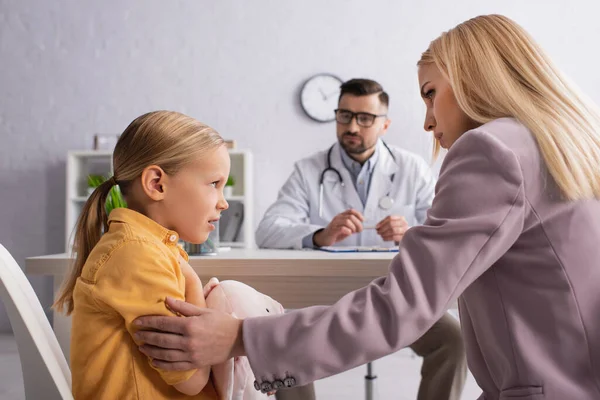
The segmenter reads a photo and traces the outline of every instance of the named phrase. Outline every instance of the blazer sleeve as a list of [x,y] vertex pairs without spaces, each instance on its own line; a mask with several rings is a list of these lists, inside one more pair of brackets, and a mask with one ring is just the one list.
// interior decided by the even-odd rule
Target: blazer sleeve
[[293,311],[284,315],[246,319],[243,324],[243,340],[250,363],[258,382],[292,377],[298,386],[350,369],[394,352],[412,343],[428,330],[466,288],[496,262],[516,241],[523,228],[525,204],[522,173],[516,155],[496,138],[483,131],[468,131],[456,142],[448,153],[443,165],[432,206],[424,225],[409,229],[401,242],[398,255],[392,260],[388,275],[375,280],[367,286],[346,295],[332,306],[318,306]]
[[269,207],[258,226],[255,235],[257,246],[261,248],[298,249],[303,248],[303,238],[324,227],[310,223],[309,208],[309,198],[308,189],[299,165],[296,164],[293,172],[279,192],[277,201]]

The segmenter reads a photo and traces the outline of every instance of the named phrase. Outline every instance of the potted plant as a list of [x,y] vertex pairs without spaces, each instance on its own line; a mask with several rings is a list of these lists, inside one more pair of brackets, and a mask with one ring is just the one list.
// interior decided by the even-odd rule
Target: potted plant
[[230,175],[228,178],[223,191],[226,198],[229,197],[231,197],[233,192],[233,187],[235,184],[235,179],[234,177]]
[[[110,191],[106,201],[106,211],[108,216],[112,210],[116,208],[126,208],[127,206],[125,201],[121,193],[118,185],[115,185]],[[88,176],[88,189],[89,195],[99,186],[103,183],[110,178],[100,175],[92,175],[94,174]]]

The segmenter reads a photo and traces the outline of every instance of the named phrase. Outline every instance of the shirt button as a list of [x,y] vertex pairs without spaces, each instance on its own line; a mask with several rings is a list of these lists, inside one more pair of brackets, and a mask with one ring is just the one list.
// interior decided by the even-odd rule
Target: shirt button
[[169,241],[174,242],[177,240],[177,236],[174,234],[173,234],[169,237]]

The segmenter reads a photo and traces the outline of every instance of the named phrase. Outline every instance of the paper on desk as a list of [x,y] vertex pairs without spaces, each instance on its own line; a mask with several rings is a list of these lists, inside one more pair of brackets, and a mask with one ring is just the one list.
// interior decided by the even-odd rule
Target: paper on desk
[[370,246],[324,246],[317,249],[328,252],[398,252],[398,247],[392,247]]

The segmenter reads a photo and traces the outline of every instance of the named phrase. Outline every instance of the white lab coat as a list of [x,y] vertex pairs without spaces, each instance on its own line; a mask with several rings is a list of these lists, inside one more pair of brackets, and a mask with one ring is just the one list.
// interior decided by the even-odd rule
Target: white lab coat
[[[262,248],[301,249],[304,237],[326,226],[334,216],[347,209],[353,208],[361,212],[365,218],[364,226],[374,225],[389,215],[403,215],[410,226],[423,223],[433,200],[435,182],[429,165],[419,156],[394,146],[389,146],[396,158],[395,162],[381,140],[377,142],[379,157],[373,172],[365,206],[364,207],[352,181],[352,177],[344,165],[340,153],[341,149],[339,143],[335,143],[331,156],[331,166],[338,170],[344,180],[344,186],[341,185],[337,174],[331,171],[327,172],[324,179],[323,206],[323,216],[319,217],[319,182],[322,171],[327,167],[327,149],[296,163],[293,172],[281,189],[275,203],[268,208],[257,229],[255,237],[257,245]],[[393,246],[393,242],[384,242],[373,228],[350,236],[335,245],[372,245]],[[394,200],[393,208],[386,210],[379,206],[380,199],[389,193]]]

